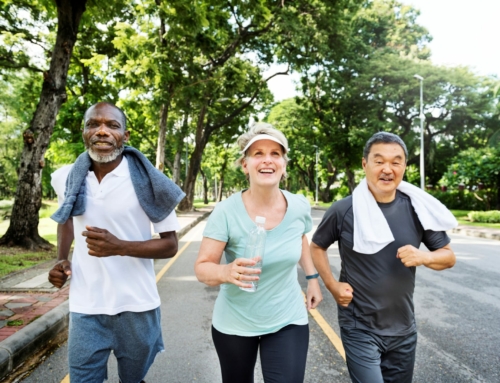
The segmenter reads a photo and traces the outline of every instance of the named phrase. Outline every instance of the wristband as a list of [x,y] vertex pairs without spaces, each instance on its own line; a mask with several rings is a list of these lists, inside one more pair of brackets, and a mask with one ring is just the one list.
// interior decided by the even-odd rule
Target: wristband
[[315,274],[306,276],[305,278],[308,280],[313,279],[315,279],[319,277],[319,274],[317,273]]

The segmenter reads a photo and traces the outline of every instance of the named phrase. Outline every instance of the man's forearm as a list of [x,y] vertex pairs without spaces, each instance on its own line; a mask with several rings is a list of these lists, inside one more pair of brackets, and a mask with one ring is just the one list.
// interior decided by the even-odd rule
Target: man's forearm
[[58,224],[57,229],[57,248],[58,260],[67,260],[69,256],[69,252],[74,239],[74,234],[73,219],[69,218],[64,224]]
[[143,241],[121,241],[119,255],[125,255],[139,258],[156,259],[172,258],[178,252],[178,240],[175,232],[170,232],[168,233],[161,233],[162,238]]
[[427,259],[424,263],[424,267],[425,266],[434,270],[442,270],[453,267],[456,261],[456,257],[451,247],[448,245],[444,247],[428,253]]
[[338,283],[335,279],[331,270],[330,265],[328,258],[327,251],[324,249],[318,246],[312,241],[310,246],[312,259],[315,267],[322,279],[326,287],[330,290],[332,286]]

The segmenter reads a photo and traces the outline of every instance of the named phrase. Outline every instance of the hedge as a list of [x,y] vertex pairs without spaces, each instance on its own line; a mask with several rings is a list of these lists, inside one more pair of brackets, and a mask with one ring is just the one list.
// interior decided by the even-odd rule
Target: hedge
[[493,210],[489,211],[472,211],[468,213],[468,216],[471,221],[471,222],[488,223],[500,223],[500,211],[496,210]]
[[434,190],[428,190],[429,193],[439,200],[449,209],[466,210],[483,211],[490,210],[492,206],[493,194],[490,192],[482,190],[472,192],[468,190],[450,190],[445,192]]

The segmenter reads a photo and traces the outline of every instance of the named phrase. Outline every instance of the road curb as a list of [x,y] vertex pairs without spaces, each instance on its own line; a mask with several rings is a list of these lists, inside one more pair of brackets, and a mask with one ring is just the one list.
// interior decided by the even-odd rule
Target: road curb
[[[46,345],[57,335],[66,330],[69,324],[69,300],[66,301],[40,317],[36,320],[9,337],[0,343],[0,380],[17,368],[21,364]],[[209,215],[212,211],[208,211],[177,232],[178,238],[182,238],[186,233]]]
[[69,323],[69,301],[64,302],[25,327],[0,343],[0,378],[4,377],[11,372],[18,366],[33,355],[37,351],[48,344],[54,337],[66,329]]
[[480,229],[473,229],[472,227],[468,227],[466,228],[462,227],[460,228],[456,228],[452,229],[452,233],[482,238],[496,240],[500,240],[500,232],[489,231],[485,231]]
[[177,232],[178,239],[182,238],[186,233],[204,219],[211,214],[212,211],[207,211],[209,212],[206,212],[202,215],[197,218],[191,223],[183,228]]

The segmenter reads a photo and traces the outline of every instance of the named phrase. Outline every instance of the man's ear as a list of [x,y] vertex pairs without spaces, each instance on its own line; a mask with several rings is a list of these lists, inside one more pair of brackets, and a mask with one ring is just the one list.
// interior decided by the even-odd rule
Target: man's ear
[[362,161],[362,167],[365,171],[366,166],[366,162],[367,163],[365,158],[363,156]]

